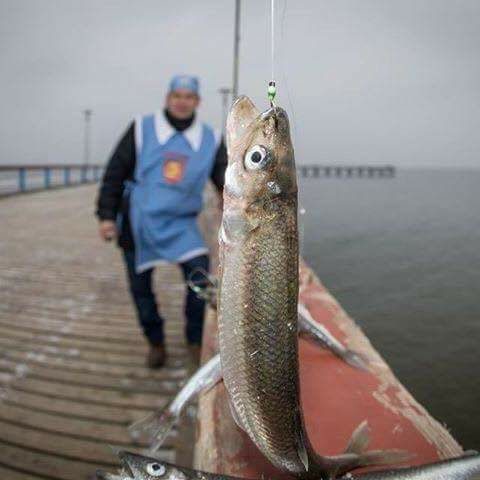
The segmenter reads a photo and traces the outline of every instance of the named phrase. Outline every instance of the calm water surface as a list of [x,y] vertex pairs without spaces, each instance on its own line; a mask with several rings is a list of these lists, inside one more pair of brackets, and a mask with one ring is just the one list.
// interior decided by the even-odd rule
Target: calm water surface
[[386,359],[401,380],[421,403],[439,420],[447,425],[454,435],[466,448],[480,448],[480,171],[411,171],[398,171],[396,178],[380,180],[354,179],[300,179],[300,199],[306,213],[301,217],[302,254],[341,304],[366,332],[373,344]]

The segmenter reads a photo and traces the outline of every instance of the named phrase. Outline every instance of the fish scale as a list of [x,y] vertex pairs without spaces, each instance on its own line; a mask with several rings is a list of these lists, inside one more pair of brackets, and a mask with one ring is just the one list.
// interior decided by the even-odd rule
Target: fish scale
[[[298,366],[297,315],[299,278],[298,263],[297,186],[293,147],[291,142],[287,113],[280,108],[274,107],[261,114],[247,97],[241,97],[233,105],[227,121],[228,165],[225,177],[224,206],[219,240],[220,276],[218,303],[219,346],[224,382],[229,398],[233,416],[262,453],[280,470],[305,478],[328,479],[360,466],[398,461],[403,452],[393,451],[351,451],[332,457],[318,455],[311,446],[304,427],[300,401]],[[369,441],[366,427],[355,430],[351,445],[366,445]]]
[[[279,467],[299,472],[305,469],[298,452],[302,442],[300,435],[302,421],[298,407],[299,394],[297,340],[298,260],[297,200],[296,178],[287,178],[290,190],[271,193],[267,188],[263,190],[264,195],[243,201],[228,187],[229,172],[224,195],[223,238],[220,242],[221,254],[221,283],[219,303],[219,343],[224,380],[236,419],[264,454]],[[278,170],[265,179],[278,185],[286,183],[276,174],[283,175],[284,171]],[[281,144],[289,156],[287,162],[293,163],[293,152]],[[274,134],[278,141],[282,138]]]

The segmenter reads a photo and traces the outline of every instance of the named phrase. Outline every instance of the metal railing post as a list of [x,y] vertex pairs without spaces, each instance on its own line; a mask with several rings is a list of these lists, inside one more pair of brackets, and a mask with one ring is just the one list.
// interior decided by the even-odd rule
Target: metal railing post
[[44,170],[44,185],[45,189],[49,189],[51,185],[51,171],[49,167],[46,167]]
[[19,175],[18,179],[19,183],[19,189],[21,192],[25,192],[26,190],[26,169],[24,168],[19,168]]
[[64,170],[64,185],[70,185],[70,167],[65,167]]

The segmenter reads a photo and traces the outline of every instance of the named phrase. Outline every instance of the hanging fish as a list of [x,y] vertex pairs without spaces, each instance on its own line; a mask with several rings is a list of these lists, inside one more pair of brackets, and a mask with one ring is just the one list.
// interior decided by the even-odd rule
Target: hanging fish
[[[265,456],[279,469],[303,478],[327,479],[361,466],[391,463],[405,458],[404,452],[392,451],[349,452],[331,457],[319,455],[313,450],[304,426],[300,401],[298,363],[297,319],[299,282],[298,259],[297,190],[294,156],[287,113],[279,107],[273,107],[261,114],[247,97],[240,97],[233,105],[227,121],[228,165],[225,179],[223,215],[219,238],[220,247],[219,342],[223,378],[230,399],[232,413],[236,421]],[[357,435],[365,435],[365,429],[358,429]],[[355,438],[352,444],[362,444],[361,439]]]

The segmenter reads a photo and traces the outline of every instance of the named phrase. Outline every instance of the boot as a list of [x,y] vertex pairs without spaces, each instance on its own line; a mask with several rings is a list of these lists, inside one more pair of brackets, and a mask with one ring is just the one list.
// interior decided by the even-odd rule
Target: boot
[[150,345],[150,349],[147,358],[147,366],[152,369],[160,368],[164,366],[166,359],[166,353],[165,348],[163,344],[158,344],[154,345]]

